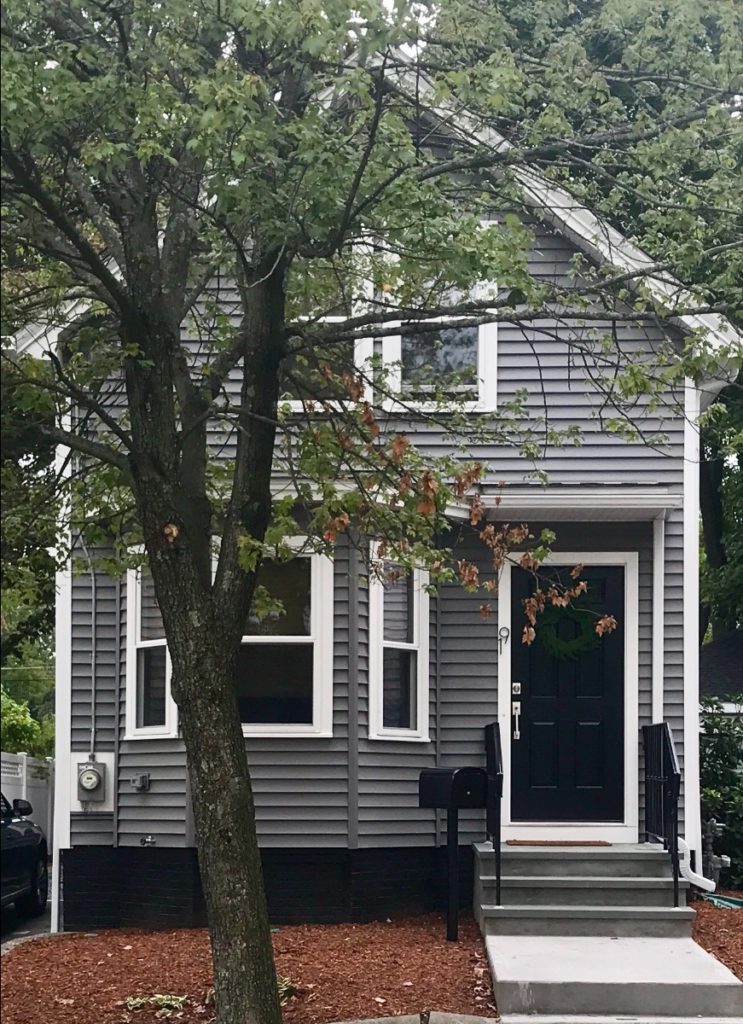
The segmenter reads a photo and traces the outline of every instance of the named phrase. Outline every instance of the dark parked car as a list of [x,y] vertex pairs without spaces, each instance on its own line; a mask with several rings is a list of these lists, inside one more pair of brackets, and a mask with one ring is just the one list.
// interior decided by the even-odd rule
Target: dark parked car
[[34,916],[42,914],[46,907],[48,892],[47,842],[42,829],[28,818],[32,813],[32,806],[25,800],[17,799],[10,805],[4,796],[0,795],[1,805],[1,901],[3,907],[14,902],[20,912]]

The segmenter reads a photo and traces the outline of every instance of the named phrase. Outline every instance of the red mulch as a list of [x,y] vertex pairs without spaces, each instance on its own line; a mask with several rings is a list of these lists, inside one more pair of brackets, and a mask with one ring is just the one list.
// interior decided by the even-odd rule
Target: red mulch
[[[462,917],[459,944],[445,942],[443,918],[433,914],[389,922],[353,925],[283,926],[273,937],[278,973],[291,981],[298,991],[284,1007],[285,1024],[322,1024],[332,1021],[414,1013],[429,1009],[496,1017],[483,941],[472,917]],[[2,960],[2,1021],[10,1024],[161,1024],[154,1008],[128,1010],[121,1003],[128,996],[189,995],[183,1012],[164,1019],[183,1024],[208,1024],[215,1012],[205,997],[211,985],[211,964],[206,930],[155,932],[108,930],[93,935],[69,934],[26,942],[7,953]]]
[[[729,968],[739,979],[743,980],[743,909],[719,909],[699,898],[692,903],[696,913],[693,930],[693,937],[699,944]],[[743,891],[729,891],[721,893],[743,899]]]

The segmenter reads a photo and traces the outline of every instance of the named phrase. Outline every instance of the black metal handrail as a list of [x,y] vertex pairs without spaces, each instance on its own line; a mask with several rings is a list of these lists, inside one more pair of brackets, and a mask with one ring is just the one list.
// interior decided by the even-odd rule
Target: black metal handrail
[[673,874],[673,889],[674,907],[679,907],[679,851],[678,840],[679,802],[681,775],[670,726],[667,722],[643,726],[645,777],[645,828],[646,840],[663,843],[664,849],[670,854]]
[[488,778],[486,817],[486,832],[493,845],[495,861],[496,896],[496,904],[500,906],[501,900],[501,803],[503,791],[503,764],[500,731],[498,721],[485,726],[486,773]]

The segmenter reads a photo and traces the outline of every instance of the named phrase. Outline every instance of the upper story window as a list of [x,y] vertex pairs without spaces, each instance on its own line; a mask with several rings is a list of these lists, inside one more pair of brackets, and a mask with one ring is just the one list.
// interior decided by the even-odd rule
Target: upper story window
[[128,736],[172,736],[177,734],[176,709],[170,694],[170,681],[171,669],[162,620],[155,596],[153,581],[148,569],[143,567],[128,573],[127,588],[127,685],[126,730]]
[[370,580],[370,641],[369,718],[369,736],[373,739],[428,741],[429,693],[428,664],[429,624],[428,574],[418,570],[406,570],[390,562],[384,562],[383,578]]
[[[261,619],[252,613],[246,622],[237,660],[236,687],[241,722],[245,736],[332,736],[333,642],[333,560],[324,556],[300,552],[287,562],[263,561],[257,581],[282,606]],[[134,610],[134,629],[127,629],[127,736],[177,736],[177,710],[170,696],[170,663],[163,628],[148,570],[130,571],[128,582],[128,607]]]
[[391,393],[400,395],[400,406],[432,410],[438,408],[438,403],[450,401],[459,408],[474,412],[495,410],[497,403],[497,323],[460,327],[448,326],[445,319],[426,326],[410,323],[400,325],[400,334],[384,338],[382,347],[384,364],[388,369],[388,386]]

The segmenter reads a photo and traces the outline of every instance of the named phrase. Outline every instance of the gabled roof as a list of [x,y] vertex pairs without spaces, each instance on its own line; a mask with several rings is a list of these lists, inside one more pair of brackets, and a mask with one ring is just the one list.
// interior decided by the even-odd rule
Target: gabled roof
[[[627,287],[634,288],[644,285],[655,301],[663,307],[700,305],[700,301],[687,287],[667,273],[651,273],[657,262],[604,219],[591,211],[566,189],[528,167],[514,165],[509,168],[520,186],[526,203],[543,219],[572,242],[596,263],[612,267],[620,273],[640,276],[627,280]],[[496,154],[514,150],[512,144],[494,128],[482,125],[466,111],[453,111],[433,101],[428,114],[440,120],[440,132],[469,146],[480,145]],[[740,346],[743,352],[743,336],[727,318],[719,314],[701,313],[666,318],[686,332],[702,331],[715,347]],[[433,87],[426,77],[408,70],[401,74],[402,91],[412,87],[414,96],[433,96]]]
[[[596,263],[614,268],[621,274],[638,275],[627,280],[627,287],[636,289],[642,285],[662,308],[671,308],[675,305],[693,306],[700,301],[684,285],[666,273],[651,273],[657,262],[606,221],[582,204],[567,190],[530,168],[511,166],[511,171],[521,187],[525,201],[536,213]],[[483,146],[499,154],[514,148],[504,136],[491,127],[481,125],[466,111],[451,111],[433,100],[433,85],[422,75],[403,68],[400,73],[399,91],[407,95],[409,87],[418,104],[427,94],[432,100],[428,114],[440,120],[440,131],[454,140]],[[709,313],[698,313],[666,318],[686,332],[702,331],[715,348],[738,346],[743,354],[743,336],[725,316]],[[18,354],[39,349],[48,335],[56,336],[59,330],[32,326],[17,334],[15,346]],[[84,308],[81,301],[70,303],[69,316],[79,315]],[[728,367],[731,380],[738,368]]]

